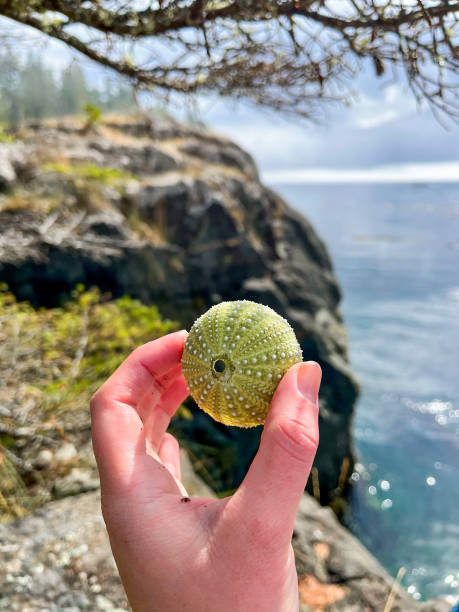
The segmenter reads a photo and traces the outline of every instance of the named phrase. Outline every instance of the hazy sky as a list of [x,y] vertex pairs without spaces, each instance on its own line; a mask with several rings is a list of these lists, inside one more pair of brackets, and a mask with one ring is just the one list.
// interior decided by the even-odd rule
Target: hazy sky
[[325,125],[308,124],[280,117],[274,113],[221,102],[202,104],[202,118],[215,129],[234,139],[251,153],[267,176],[279,172],[306,169],[347,169],[364,170],[381,166],[408,165],[424,164],[418,170],[435,174],[443,166],[439,162],[457,162],[445,164],[442,170],[459,179],[459,127],[451,123],[448,130],[444,129],[433,116],[429,109],[419,109],[407,87],[401,83],[391,84],[383,87],[379,80],[369,74],[363,74],[359,81],[359,97],[351,108],[338,107],[332,110]]

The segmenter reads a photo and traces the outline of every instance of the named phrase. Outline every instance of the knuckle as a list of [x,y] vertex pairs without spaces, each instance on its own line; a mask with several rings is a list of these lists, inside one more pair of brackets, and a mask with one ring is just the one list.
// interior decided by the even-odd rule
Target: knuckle
[[292,458],[303,463],[307,457],[316,451],[318,444],[318,436],[317,429],[312,430],[308,428],[301,421],[294,419],[291,419],[277,424],[272,433],[272,437],[275,443],[286,453]]
[[179,442],[176,437],[169,433],[165,434],[169,437],[175,449],[179,450]]
[[149,369],[147,367],[144,362],[145,360],[145,344],[136,347],[130,354],[126,359],[134,364],[139,365],[144,368],[150,373]]
[[161,443],[165,443],[169,445],[175,450],[179,450],[179,443],[177,439],[173,435],[168,432],[166,432],[163,437],[163,442]]
[[90,400],[90,410],[91,418],[93,418],[98,406],[100,402],[100,389],[93,394],[93,395]]
[[94,421],[95,418],[100,416],[106,407],[107,403],[107,392],[104,384],[93,394],[90,400],[89,405],[91,421]]
[[143,354],[144,350],[144,344],[137,346],[134,350],[133,349],[128,357],[129,358],[130,358],[134,360],[139,360]]
[[95,391],[90,400],[90,408],[91,416],[93,416],[96,411],[100,410],[100,408],[105,402],[107,394],[107,388],[106,383],[104,383]]

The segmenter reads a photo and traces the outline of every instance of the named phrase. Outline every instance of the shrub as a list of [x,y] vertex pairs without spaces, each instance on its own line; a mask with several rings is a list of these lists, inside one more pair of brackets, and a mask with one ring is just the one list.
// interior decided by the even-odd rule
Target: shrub
[[85,130],[89,130],[92,127],[100,122],[102,118],[102,112],[100,108],[94,104],[88,103],[84,106],[85,120],[86,118],[85,126]]
[[34,459],[40,449],[65,438],[74,441],[77,446],[89,441],[90,426],[88,409],[90,397],[136,346],[178,329],[178,324],[170,320],[162,319],[156,307],[146,305],[129,297],[110,300],[96,289],[86,290],[80,285],[75,289],[72,300],[58,308],[34,310],[27,302],[19,302],[3,285],[0,290],[0,405],[3,409],[0,413],[0,517],[19,516],[27,510],[50,498],[42,493],[52,491],[53,471],[36,472],[33,468]]

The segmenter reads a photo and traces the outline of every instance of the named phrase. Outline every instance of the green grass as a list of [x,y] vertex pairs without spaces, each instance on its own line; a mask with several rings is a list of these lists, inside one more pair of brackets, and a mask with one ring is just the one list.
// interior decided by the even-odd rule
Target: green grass
[[121,181],[136,179],[136,175],[117,168],[106,167],[98,166],[94,164],[87,163],[83,164],[72,164],[65,162],[59,163],[47,163],[41,168],[45,172],[53,172],[75,178],[82,178],[89,181],[93,181],[104,184],[115,184]]

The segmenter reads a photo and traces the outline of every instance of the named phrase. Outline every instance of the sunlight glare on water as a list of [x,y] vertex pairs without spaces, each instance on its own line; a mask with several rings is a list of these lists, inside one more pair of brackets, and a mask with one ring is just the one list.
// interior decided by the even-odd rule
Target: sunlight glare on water
[[459,184],[437,185],[298,185],[275,187],[288,201],[307,216],[329,248],[344,295],[342,308],[349,335],[351,363],[362,387],[354,422],[354,438],[358,461],[352,476],[353,486],[349,526],[394,576],[402,565],[408,570],[402,583],[415,600],[440,596],[459,597],[459,375]]

